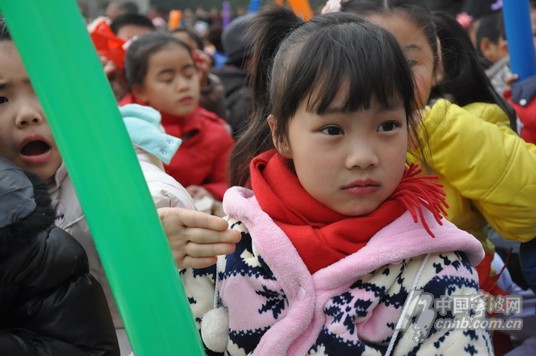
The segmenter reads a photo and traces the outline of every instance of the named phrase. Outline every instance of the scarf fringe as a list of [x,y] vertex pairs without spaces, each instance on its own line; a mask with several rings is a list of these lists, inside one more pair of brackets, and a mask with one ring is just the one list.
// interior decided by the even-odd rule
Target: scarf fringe
[[420,222],[431,237],[435,237],[428,225],[424,216],[423,207],[430,211],[438,224],[442,225],[442,218],[447,215],[446,209],[448,205],[445,200],[446,194],[443,188],[443,185],[432,181],[438,179],[438,177],[429,175],[421,176],[422,170],[416,164],[411,164],[404,174],[404,176],[397,190],[393,193],[392,198],[401,202],[411,214],[415,223]]

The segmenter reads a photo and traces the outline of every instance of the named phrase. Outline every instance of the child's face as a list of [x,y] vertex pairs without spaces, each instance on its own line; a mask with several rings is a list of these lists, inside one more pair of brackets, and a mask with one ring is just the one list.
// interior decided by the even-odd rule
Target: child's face
[[61,164],[61,157],[51,133],[49,126],[46,120],[40,103],[34,92],[18,52],[13,42],[9,41],[0,41],[0,156],[4,156],[26,171],[36,174],[46,181],[51,180]]
[[340,110],[344,98],[339,95],[330,106],[327,113],[322,116],[306,111],[306,99],[301,103],[294,117],[290,120],[288,132],[288,148],[280,150],[282,155],[293,160],[298,179],[307,192],[330,209],[348,216],[359,216],[371,213],[394,192],[403,175],[408,138],[405,109],[402,102],[391,108],[382,108],[374,101],[370,109],[347,113]]
[[436,83],[436,73],[434,63],[434,53],[422,29],[408,17],[395,13],[396,14],[378,15],[373,15],[367,18],[370,21],[392,33],[398,41],[405,53],[412,70],[416,91],[416,95],[419,107],[424,108],[428,102],[432,88]]
[[175,44],[171,44],[150,56],[148,63],[148,70],[142,85],[132,87],[134,95],[149,105],[162,112],[173,115],[182,116],[192,113],[198,104],[200,95],[200,82],[196,67],[191,56],[185,48]]
[[485,46],[481,46],[481,50],[483,55],[486,59],[492,63],[496,63],[505,57],[509,55],[507,41],[503,37],[499,37],[496,43],[490,42],[489,38]]

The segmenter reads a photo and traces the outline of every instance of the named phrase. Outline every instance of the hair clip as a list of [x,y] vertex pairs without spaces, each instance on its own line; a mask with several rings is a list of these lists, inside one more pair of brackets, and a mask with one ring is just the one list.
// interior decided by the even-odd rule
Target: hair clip
[[341,0],[328,0],[323,8],[321,12],[323,14],[337,12],[339,12],[341,8]]

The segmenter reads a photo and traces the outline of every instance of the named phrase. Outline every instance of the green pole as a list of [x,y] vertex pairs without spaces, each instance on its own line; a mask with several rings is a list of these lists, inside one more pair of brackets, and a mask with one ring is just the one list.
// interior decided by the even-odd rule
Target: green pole
[[112,93],[76,2],[72,0],[0,0],[0,7],[45,112],[48,121],[80,200],[136,356],[199,355],[203,353],[198,333],[167,242],[135,154]]

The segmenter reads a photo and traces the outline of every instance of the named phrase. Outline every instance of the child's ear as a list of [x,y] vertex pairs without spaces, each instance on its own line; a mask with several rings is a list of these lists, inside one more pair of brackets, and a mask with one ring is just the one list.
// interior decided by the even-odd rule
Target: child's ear
[[499,42],[498,46],[500,54],[501,53],[505,53],[505,55],[508,54],[508,45],[506,40],[500,39]]
[[436,37],[438,57],[436,69],[435,67],[434,72],[434,76],[432,82],[432,86],[436,86],[437,85],[443,80],[444,76],[444,66],[442,54],[442,49],[440,39]]
[[147,101],[147,96],[146,96],[144,87],[141,85],[140,85],[137,84],[132,86],[132,94],[139,100],[146,103]]
[[276,125],[276,121],[275,117],[271,114],[268,117],[268,124],[270,128],[273,142],[274,146],[281,156],[286,157],[284,158],[292,159],[292,153],[286,141],[282,141],[276,137],[275,133]]
[[491,61],[493,59],[494,47],[495,44],[488,38],[484,36],[478,44],[480,51],[484,57],[485,58]]

